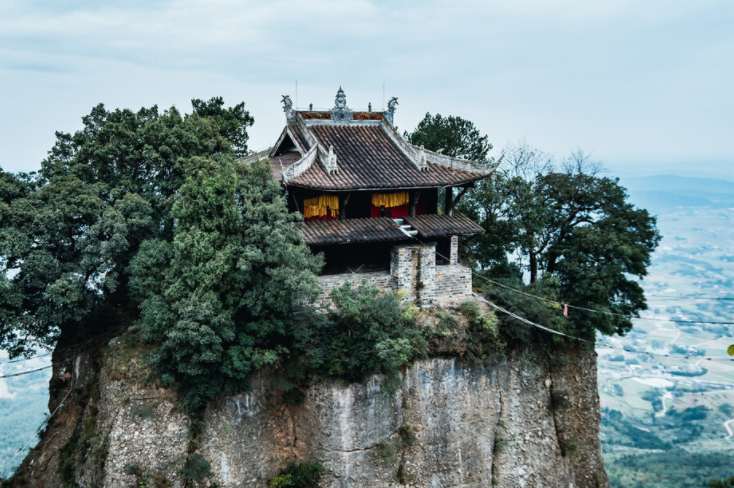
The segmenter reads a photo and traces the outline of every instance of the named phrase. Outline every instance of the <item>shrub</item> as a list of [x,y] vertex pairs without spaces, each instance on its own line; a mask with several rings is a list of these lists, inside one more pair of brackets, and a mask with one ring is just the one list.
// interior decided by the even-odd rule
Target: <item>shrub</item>
[[204,479],[213,475],[210,464],[200,453],[193,453],[188,456],[184,468],[183,473],[184,479],[200,482],[204,480]]
[[293,342],[289,348],[293,353],[290,363],[285,366],[291,379],[295,381],[303,380],[310,374],[325,377],[336,377],[352,381],[359,381],[373,374],[384,374],[394,381],[400,368],[416,358],[426,356],[426,344],[417,325],[412,308],[401,304],[395,293],[390,292],[382,294],[376,287],[364,283],[356,288],[348,282],[332,292],[333,307],[326,315],[320,314],[311,308],[301,308],[296,314],[290,330]]
[[321,475],[327,469],[316,463],[298,463],[292,460],[285,469],[281,470],[277,476],[268,481],[270,488],[308,488],[315,487],[320,479]]
[[498,322],[495,314],[485,314],[481,309],[477,300],[470,300],[461,304],[459,308],[460,312],[467,318],[469,323],[466,340],[467,344],[466,355],[467,359],[472,362],[481,363],[493,352],[498,350],[504,348],[505,344],[500,337],[497,326]]

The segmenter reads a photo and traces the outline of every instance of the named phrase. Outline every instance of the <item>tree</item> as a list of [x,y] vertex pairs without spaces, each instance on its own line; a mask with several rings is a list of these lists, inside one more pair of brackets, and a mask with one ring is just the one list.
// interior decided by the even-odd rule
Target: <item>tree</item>
[[448,156],[480,162],[489,162],[488,153],[493,147],[488,140],[488,136],[482,135],[472,122],[455,116],[442,117],[439,113],[434,116],[427,112],[424,118],[412,133],[405,132],[404,136],[412,145],[423,146],[430,151],[439,151]]
[[[643,290],[637,280],[646,276],[651,254],[660,241],[655,219],[645,210],[636,208],[628,202],[626,193],[616,179],[600,176],[600,167],[581,151],[575,152],[557,168],[550,157],[521,143],[506,150],[506,167],[498,171],[492,180],[482,183],[465,198],[462,210],[475,219],[487,230],[487,234],[467,243],[467,249],[478,268],[486,270],[491,275],[506,277],[523,270],[529,274],[529,282],[540,293],[546,284],[556,288],[559,301],[601,312],[597,313],[574,310],[565,323],[566,331],[592,337],[595,329],[607,334],[627,332],[632,325],[629,319],[620,317],[635,314],[646,307]],[[516,283],[522,277],[516,274]]]
[[[146,241],[172,242],[175,227],[172,208],[187,173],[196,158],[234,158],[233,144],[245,150],[247,115],[241,103],[233,109],[221,110],[233,116],[183,115],[174,108],[161,113],[156,106],[135,112],[128,110],[109,111],[99,104],[82,120],[85,128],[73,134],[57,132],[56,143],[44,161],[38,174],[18,175],[0,174],[0,267],[0,346],[15,355],[32,353],[36,347],[52,347],[61,336],[72,340],[93,330],[96,336],[107,321],[96,314],[107,307],[130,304],[128,266]],[[221,108],[221,98],[204,106]],[[226,137],[233,134],[237,136],[233,142]]]
[[[499,159],[503,163],[493,177],[479,183],[465,195],[458,209],[480,223],[487,232],[461,241],[465,252],[475,268],[495,279],[505,279],[515,287],[523,287],[523,275],[527,273],[530,292],[598,312],[575,311],[565,320],[558,317],[558,311],[541,302],[495,287],[492,291],[494,298],[525,317],[568,332],[593,337],[595,329],[607,334],[627,332],[633,324],[623,316],[633,315],[646,308],[644,293],[637,280],[646,276],[651,254],[660,241],[655,219],[645,210],[636,208],[627,201],[627,194],[616,179],[601,176],[601,167],[581,151],[574,152],[558,166],[553,158],[523,142],[505,149]],[[490,161],[486,156],[492,147],[471,122],[457,117],[427,114],[412,133],[405,133],[405,137],[412,143],[453,156],[480,161]],[[508,328],[518,339],[529,340],[527,325],[514,319],[504,318],[513,328]]]
[[213,97],[209,101],[205,102],[199,99],[193,99],[192,102],[194,113],[202,117],[210,118],[216,120],[220,129],[220,133],[232,143],[236,157],[242,157],[248,155],[248,149],[247,142],[249,138],[247,132],[247,128],[253,125],[254,119],[245,108],[245,104],[242,102],[233,107],[224,108],[224,102],[222,97]]
[[[439,113],[434,116],[427,112],[424,118],[412,133],[405,132],[404,136],[410,143],[432,151],[438,151],[448,156],[488,164],[494,163],[495,159],[487,156],[493,147],[489,142],[488,136],[482,134],[475,126],[473,122],[454,116],[442,117]],[[438,198],[440,211],[446,212],[445,189],[440,189]],[[462,197],[466,190],[456,196],[448,210],[449,214]]]
[[131,292],[143,302],[141,322],[144,338],[159,344],[154,356],[168,376],[183,384],[187,402],[197,408],[225,390],[234,391],[247,384],[247,376],[261,367],[275,362],[279,353],[287,352],[283,347],[285,329],[294,301],[314,298],[319,288],[315,274],[322,265],[321,259],[312,256],[297,225],[300,219],[294,214],[289,214],[279,184],[272,179],[270,165],[264,161],[236,168],[230,158],[224,156],[214,159],[194,158],[172,211],[177,226],[172,244],[159,240],[147,240],[131,264]]

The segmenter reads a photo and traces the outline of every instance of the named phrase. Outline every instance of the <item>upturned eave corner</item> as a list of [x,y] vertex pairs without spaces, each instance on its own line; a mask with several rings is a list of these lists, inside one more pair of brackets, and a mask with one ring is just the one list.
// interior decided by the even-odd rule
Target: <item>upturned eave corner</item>
[[246,164],[248,165],[258,161],[266,160],[270,160],[270,154],[273,148],[273,146],[264,150],[253,152],[241,158],[237,159],[237,162],[241,164]]

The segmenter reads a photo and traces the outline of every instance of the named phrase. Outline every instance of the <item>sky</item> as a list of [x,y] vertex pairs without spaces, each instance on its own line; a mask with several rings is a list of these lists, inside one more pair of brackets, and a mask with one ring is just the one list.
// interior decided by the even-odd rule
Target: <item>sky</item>
[[379,1],[357,0],[286,0],[74,1],[0,0],[0,166],[7,171],[35,171],[54,142],[54,131],[72,132],[81,129],[81,118],[100,102],[109,108],[175,107],[190,112],[190,99],[222,96],[231,106],[243,100],[256,121],[250,132],[250,148],[263,150],[276,140],[284,124],[280,96],[290,94],[300,107],[332,108],[337,89],[343,86],[350,108],[383,107],[383,97],[400,97],[395,122],[401,130],[412,130],[426,112],[460,116],[473,121],[498,149],[519,139],[560,157],[580,147],[613,170],[632,174],[659,173],[734,177],[734,3],[730,0],[525,0]]

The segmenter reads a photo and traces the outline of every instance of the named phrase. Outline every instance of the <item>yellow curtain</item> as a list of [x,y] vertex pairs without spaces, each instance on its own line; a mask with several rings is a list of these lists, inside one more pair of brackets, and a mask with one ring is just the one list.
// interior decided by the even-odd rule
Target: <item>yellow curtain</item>
[[334,218],[338,217],[339,213],[339,197],[336,195],[321,195],[321,196],[308,199],[304,199],[304,218],[318,217],[322,217],[328,214],[329,215]]
[[376,207],[382,207],[389,208],[407,205],[409,202],[409,191],[402,191],[404,192],[390,193],[372,193],[372,204]]

